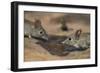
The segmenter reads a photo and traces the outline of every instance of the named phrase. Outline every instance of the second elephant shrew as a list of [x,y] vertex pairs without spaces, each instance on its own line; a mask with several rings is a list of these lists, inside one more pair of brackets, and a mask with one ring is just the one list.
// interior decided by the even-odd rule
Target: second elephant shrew
[[82,30],[80,29],[76,31],[75,34],[69,35],[67,39],[62,42],[63,43],[68,45],[72,45],[76,47],[76,48],[80,48],[80,51],[82,49],[86,49],[90,47],[90,33],[82,33]]

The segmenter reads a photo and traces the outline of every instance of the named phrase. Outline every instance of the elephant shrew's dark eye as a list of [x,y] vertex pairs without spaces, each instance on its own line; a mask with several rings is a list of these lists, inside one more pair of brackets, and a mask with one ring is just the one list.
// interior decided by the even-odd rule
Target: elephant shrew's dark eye
[[71,38],[68,39],[71,40]]
[[41,34],[44,32],[40,31],[40,35]]

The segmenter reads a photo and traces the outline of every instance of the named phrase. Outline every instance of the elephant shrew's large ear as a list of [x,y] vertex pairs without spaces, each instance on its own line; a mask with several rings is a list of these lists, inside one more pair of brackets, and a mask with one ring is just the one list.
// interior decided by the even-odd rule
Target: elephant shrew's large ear
[[37,19],[38,20],[35,20],[34,24],[36,28],[39,27],[41,27],[41,21]]
[[75,35],[75,39],[79,39],[82,32],[81,28],[80,30],[79,28],[77,31],[76,29]]

